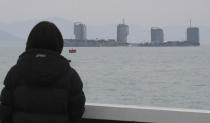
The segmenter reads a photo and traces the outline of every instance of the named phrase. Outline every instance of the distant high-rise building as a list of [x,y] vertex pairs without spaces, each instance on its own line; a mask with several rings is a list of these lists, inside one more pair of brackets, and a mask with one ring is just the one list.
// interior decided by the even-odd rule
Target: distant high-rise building
[[86,25],[79,22],[75,22],[77,23],[74,23],[74,31],[75,39],[78,40],[84,40],[82,41],[87,40],[87,34],[86,29]]
[[193,43],[199,43],[199,28],[195,27],[191,27],[187,28],[187,41],[189,41]]
[[164,33],[162,29],[157,27],[152,27],[151,30],[151,42],[158,43],[160,43],[164,42]]
[[117,27],[117,40],[118,42],[127,43],[127,37],[129,34],[129,26],[124,23],[124,21],[123,19],[123,24],[118,24]]

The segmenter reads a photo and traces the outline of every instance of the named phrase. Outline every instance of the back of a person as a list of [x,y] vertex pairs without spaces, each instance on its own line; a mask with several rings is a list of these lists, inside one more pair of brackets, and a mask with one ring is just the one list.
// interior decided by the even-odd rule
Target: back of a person
[[62,51],[63,45],[63,40],[60,32],[56,35],[53,30],[57,29],[55,25],[51,23],[47,22],[41,22],[33,28],[30,34],[27,42],[26,51],[20,55],[16,65],[11,68],[6,77],[4,83],[5,86],[1,94],[0,117],[2,122],[25,123],[68,123],[72,121],[79,120],[84,112],[84,108],[85,98],[84,94],[82,90],[82,82],[79,76],[75,70],[71,68],[67,59],[60,55]]

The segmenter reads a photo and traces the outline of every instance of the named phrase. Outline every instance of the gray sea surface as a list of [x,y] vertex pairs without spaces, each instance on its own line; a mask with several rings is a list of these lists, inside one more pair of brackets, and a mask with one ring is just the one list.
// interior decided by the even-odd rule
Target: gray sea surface
[[[68,50],[73,48],[64,48],[62,55],[71,60],[71,66],[77,70],[82,79],[87,101],[92,103],[119,104],[143,106],[183,108],[198,109],[206,109],[210,110],[210,46],[202,46],[198,47],[149,47],[151,48],[143,47],[99,47],[95,48],[91,47],[75,48],[78,52],[73,54],[68,53]],[[19,55],[24,51],[24,47],[0,47],[0,89],[2,89],[5,76],[8,71],[16,62]]]

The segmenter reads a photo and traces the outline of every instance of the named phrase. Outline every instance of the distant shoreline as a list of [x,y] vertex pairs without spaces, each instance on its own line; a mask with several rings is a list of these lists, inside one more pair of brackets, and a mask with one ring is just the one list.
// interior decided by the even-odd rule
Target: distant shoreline
[[132,43],[122,42],[118,42],[114,40],[86,40],[86,41],[71,39],[64,39],[64,47],[187,47],[196,46],[200,46],[200,44],[199,42],[185,41],[172,41],[156,43],[153,42],[152,44],[151,42],[145,43]]

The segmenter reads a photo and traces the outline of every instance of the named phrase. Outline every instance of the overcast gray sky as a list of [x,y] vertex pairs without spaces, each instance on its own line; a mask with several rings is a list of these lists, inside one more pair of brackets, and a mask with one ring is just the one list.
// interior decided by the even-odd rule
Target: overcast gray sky
[[60,17],[74,21],[82,21],[83,23],[95,25],[94,24],[100,25],[103,24],[113,24],[121,22],[122,18],[125,18],[127,24],[136,24],[144,26],[180,26],[187,25],[190,19],[194,20],[193,21],[194,25],[203,26],[210,26],[210,0],[0,0],[0,22],[9,22],[18,20],[37,19],[51,17]]

